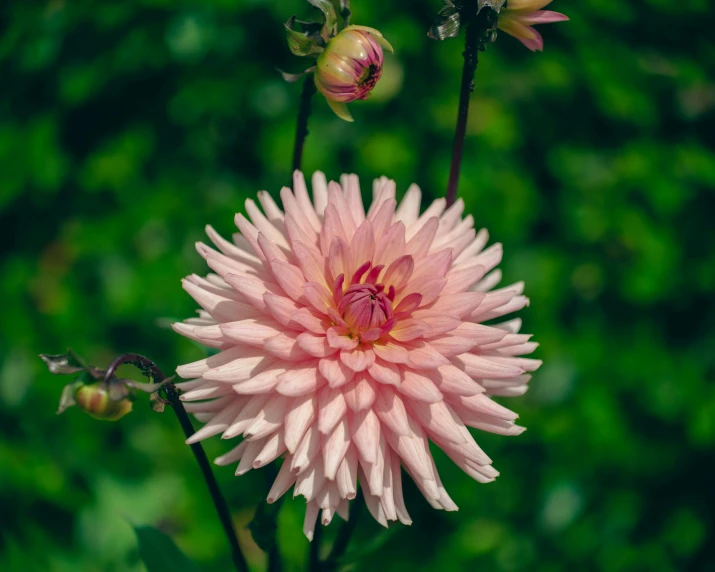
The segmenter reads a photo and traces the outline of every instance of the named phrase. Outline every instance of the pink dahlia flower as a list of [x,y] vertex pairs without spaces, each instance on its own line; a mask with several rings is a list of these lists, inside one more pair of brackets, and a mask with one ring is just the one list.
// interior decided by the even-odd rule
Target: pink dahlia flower
[[498,28],[516,38],[532,51],[543,51],[543,39],[539,32],[534,29],[533,25],[550,23],[569,20],[566,15],[551,11],[541,10],[553,0],[508,0],[506,7],[500,14],[498,21]]
[[401,492],[403,467],[435,509],[458,510],[442,484],[428,444],[432,440],[464,471],[479,482],[491,482],[498,474],[489,458],[476,443],[468,427],[505,435],[519,435],[524,429],[514,424],[517,415],[491,399],[495,396],[517,396],[525,393],[530,375],[542,362],[521,357],[537,347],[519,332],[519,319],[483,325],[525,307],[522,282],[498,289],[502,248],[498,243],[486,249],[487,231],[475,232],[472,215],[464,218],[461,200],[447,210],[444,199],[438,199],[420,216],[421,191],[412,185],[398,207],[394,182],[383,178],[374,182],[372,205],[365,213],[357,176],[348,175],[328,184],[322,172],[313,175],[311,202],[302,173],[295,172],[293,190],[281,189],[282,211],[265,190],[257,194],[264,212],[250,199],[245,202],[249,219],[238,213],[235,220],[240,231],[230,243],[208,226],[206,231],[218,250],[199,242],[197,249],[214,272],[205,278],[193,275],[184,280],[184,287],[202,308],[200,316],[174,325],[176,331],[221,353],[178,368],[179,376],[193,380],[180,384],[189,411],[206,424],[187,442],[192,443],[217,434],[227,439],[243,436],[241,443],[215,461],[221,466],[238,461],[237,476],[283,457],[281,468],[266,500],[271,504],[292,488],[307,499],[304,533],[311,539],[317,517],[326,526],[337,512],[345,519],[360,482],[369,511],[383,526],[392,519],[411,524]]

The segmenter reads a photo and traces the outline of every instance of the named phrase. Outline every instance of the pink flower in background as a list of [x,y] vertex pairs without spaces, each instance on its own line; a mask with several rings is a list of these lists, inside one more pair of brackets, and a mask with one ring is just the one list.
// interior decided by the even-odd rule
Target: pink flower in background
[[551,11],[541,10],[553,0],[508,0],[506,8],[499,14],[498,25],[500,29],[516,38],[533,51],[543,51],[543,38],[532,26],[538,24],[543,24],[569,20],[569,18],[563,14]]
[[354,121],[345,104],[360,99],[366,99],[381,77],[383,62],[383,48],[393,52],[391,45],[384,39],[379,31],[365,26],[349,26],[332,38],[318,58],[315,73],[315,83],[317,88],[326,98],[333,111],[341,118],[347,121]]
[[290,489],[307,499],[304,532],[311,540],[317,518],[326,526],[336,513],[348,519],[348,505],[360,485],[372,516],[385,526],[390,519],[411,524],[402,495],[402,467],[435,509],[457,510],[440,479],[428,445],[433,441],[464,471],[479,482],[491,482],[498,474],[467,428],[518,436],[524,429],[514,424],[517,415],[492,400],[492,396],[519,396],[526,391],[530,375],[542,362],[521,357],[537,347],[520,330],[518,318],[487,326],[481,322],[497,320],[526,306],[522,282],[494,290],[500,279],[501,244],[487,246],[487,231],[475,232],[472,216],[463,217],[462,199],[448,209],[439,198],[420,216],[421,191],[413,185],[397,207],[395,182],[382,178],[373,183],[373,203],[365,213],[357,176],[348,175],[328,184],[322,172],[313,175],[311,202],[303,175],[296,171],[293,190],[281,190],[282,211],[265,190],[257,194],[264,212],[250,199],[245,202],[249,220],[239,213],[235,220],[240,231],[230,243],[208,226],[206,231],[218,250],[201,243],[196,246],[214,273],[204,278],[189,275],[183,286],[202,308],[200,316],[174,325],[176,331],[221,353],[178,368],[177,373],[190,381],[180,384],[189,411],[206,424],[187,442],[192,443],[220,433],[226,439],[243,436],[242,442],[215,461],[222,466],[238,461],[237,476],[283,457],[282,467],[266,499],[273,503]]

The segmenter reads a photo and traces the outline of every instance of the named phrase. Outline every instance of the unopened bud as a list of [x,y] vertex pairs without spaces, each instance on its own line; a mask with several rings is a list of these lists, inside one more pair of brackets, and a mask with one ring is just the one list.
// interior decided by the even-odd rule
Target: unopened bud
[[88,385],[83,385],[74,392],[74,400],[76,405],[91,416],[100,420],[116,421],[122,418],[132,410],[132,401],[127,398],[118,399],[113,399],[105,383],[99,382]]
[[349,26],[329,40],[324,50],[318,58],[315,73],[315,83],[317,88],[326,98],[333,111],[345,121],[354,121],[345,104],[360,99],[366,99],[381,76],[383,63],[383,48],[393,53],[391,45],[384,39],[379,31],[365,26]]

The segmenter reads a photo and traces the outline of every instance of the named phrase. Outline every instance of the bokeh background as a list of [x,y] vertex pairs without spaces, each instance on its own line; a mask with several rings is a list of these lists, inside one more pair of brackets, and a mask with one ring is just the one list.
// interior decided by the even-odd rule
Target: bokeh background
[[[715,564],[715,313],[712,301],[715,284],[715,45],[712,32],[713,10],[708,0],[558,0],[551,7],[571,15],[572,22],[541,27],[547,51],[534,55],[505,34],[480,58],[460,193],[477,222],[504,244],[506,281],[525,279],[532,306],[521,315],[541,345],[536,355],[546,361],[525,397],[509,401],[529,430],[518,438],[478,435],[502,475],[491,485],[478,485],[440,456],[437,463],[460,512],[437,513],[407,484],[407,503],[416,524],[382,529],[363,514],[349,559],[357,570],[606,571],[710,570]],[[288,184],[299,86],[283,83],[275,68],[296,72],[308,66],[285,47],[281,23],[294,13],[305,19],[314,12],[304,0],[5,0],[0,8],[0,296],[0,569],[11,571],[141,571],[132,524],[158,525],[207,571],[228,569],[226,547],[203,483],[172,413],[154,414],[142,398],[131,415],[117,423],[97,422],[77,410],[54,415],[64,379],[49,375],[36,355],[74,349],[101,367],[126,350],[148,354],[170,372],[176,364],[201,358],[201,350],[165,327],[170,320],[191,316],[195,306],[179,285],[181,276],[206,269],[193,248],[207,222],[227,234],[245,198],[264,188],[275,194]],[[462,40],[433,43],[425,35],[440,0],[353,0],[355,22],[380,28],[397,50],[372,101],[351,106],[357,122],[343,123],[316,97],[304,162],[306,171],[357,172],[365,182],[384,174],[396,179],[401,193],[415,180],[429,199],[442,195],[446,183],[460,83]],[[246,544],[245,525],[267,491],[261,473],[236,478],[231,467],[216,470]],[[303,570],[309,543],[301,536],[302,501],[290,500],[279,515],[279,541],[289,570]],[[257,571],[265,564],[259,550],[248,545],[248,556]],[[216,437],[206,444],[211,456],[228,447]],[[329,544],[339,523],[337,518],[325,535]]]

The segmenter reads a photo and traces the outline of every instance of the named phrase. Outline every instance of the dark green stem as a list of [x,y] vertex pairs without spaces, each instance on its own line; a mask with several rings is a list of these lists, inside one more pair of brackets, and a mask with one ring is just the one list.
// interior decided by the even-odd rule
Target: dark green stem
[[323,572],[323,564],[320,560],[320,545],[322,537],[322,531],[323,527],[320,521],[320,513],[315,526],[313,539],[310,544],[309,561],[309,572]]
[[[236,533],[227,503],[221,492],[212,470],[207,456],[200,443],[195,443],[190,446],[200,468],[227,539],[231,548],[232,558],[235,568],[239,572],[248,572],[248,567],[239,545]],[[105,380],[110,380],[120,365],[129,364],[138,368],[155,382],[161,382],[167,379],[158,366],[146,357],[136,354],[126,354],[114,360],[110,365],[105,375]],[[168,401],[172,406],[187,439],[195,433],[190,419],[179,397],[180,392],[170,380],[161,387]]]
[[337,569],[340,560],[346,552],[353,534],[356,528],[359,516],[363,508],[364,502],[362,491],[359,490],[355,499],[350,503],[351,511],[348,522],[344,522],[338,533],[336,540],[329,555],[323,564],[323,572],[332,572]]
[[[454,140],[450,174],[446,194],[447,207],[451,206],[456,200],[462,161],[469,110],[469,103],[471,94],[474,90],[474,79],[478,63],[478,50],[481,31],[477,14],[469,15],[467,25],[463,67],[457,123]],[[465,19],[470,12],[466,11],[462,15]]]
[[[272,544],[268,553],[268,563],[267,572],[283,572],[283,565],[277,541],[277,524],[276,522],[284,497],[280,497],[272,506],[273,522],[275,526],[273,534]],[[271,463],[263,468],[264,480],[269,490],[274,482],[278,472],[274,463]],[[263,503],[258,509],[268,507],[267,503]]]
[[294,149],[293,164],[293,171],[298,170],[302,170],[302,160],[305,143],[308,133],[308,122],[311,112],[311,106],[312,98],[316,91],[314,79],[312,72],[305,75],[300,102]]

